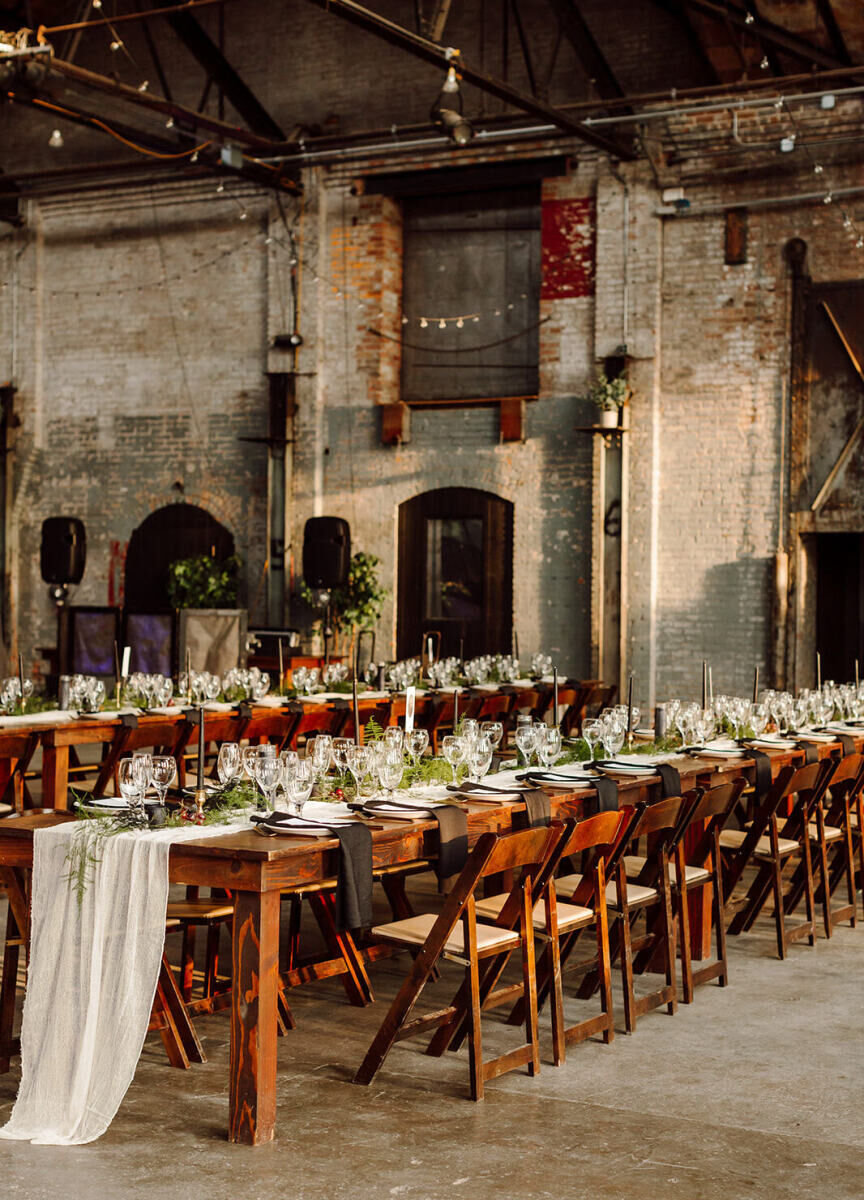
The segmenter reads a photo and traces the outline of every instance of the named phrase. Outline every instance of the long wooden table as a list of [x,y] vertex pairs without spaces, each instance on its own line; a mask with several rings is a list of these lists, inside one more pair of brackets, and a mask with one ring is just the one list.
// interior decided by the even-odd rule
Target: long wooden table
[[[255,1145],[269,1142],[274,1136],[276,1109],[277,1022],[280,890],[335,876],[338,841],[327,838],[316,839],[283,837],[265,839],[252,830],[213,839],[206,836],[171,847],[170,876],[172,883],[231,889],[235,906],[232,930],[232,999],[230,1021],[230,1079],[228,1136],[231,1141]],[[20,925],[26,918],[26,874],[32,866],[33,829],[70,817],[60,812],[8,818],[0,823],[0,873]],[[384,828],[373,831],[373,863],[376,868],[428,859],[437,853],[437,824],[430,819],[409,823],[380,820]],[[513,817],[525,807],[520,803],[507,803],[497,807],[467,803],[469,844],[486,831],[507,832],[513,827]],[[681,760],[682,786],[711,783],[753,768],[747,760],[710,763],[705,760]],[[594,789],[585,787],[551,795],[553,815],[582,816],[594,797]],[[627,780],[620,786],[621,805],[656,798],[658,782]],[[774,769],[800,758],[799,751],[774,754]],[[824,746],[824,754],[839,747]]]

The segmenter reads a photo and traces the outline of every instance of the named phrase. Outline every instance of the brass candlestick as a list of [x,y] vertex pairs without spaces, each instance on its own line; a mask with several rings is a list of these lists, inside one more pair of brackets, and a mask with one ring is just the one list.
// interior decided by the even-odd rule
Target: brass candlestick
[[195,814],[193,819],[198,825],[203,825],[205,821],[204,808],[207,797],[207,791],[202,787],[196,789],[194,794]]

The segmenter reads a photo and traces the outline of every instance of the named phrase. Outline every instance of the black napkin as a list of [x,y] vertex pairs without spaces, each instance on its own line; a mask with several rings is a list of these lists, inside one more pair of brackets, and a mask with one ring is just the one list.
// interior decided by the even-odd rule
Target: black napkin
[[[335,898],[336,913],[335,922],[337,929],[354,929],[372,926],[372,836],[370,830],[360,823],[329,826],[325,820],[310,819],[306,823],[326,828],[340,842],[340,849]],[[257,818],[258,823],[269,825],[289,824],[297,819],[286,813],[272,812],[265,819]],[[250,819],[256,822],[254,814]]]
[[551,819],[551,801],[548,793],[539,788],[535,788],[522,794],[526,811],[514,814],[514,828],[522,829],[549,826]]
[[[460,872],[464,866],[468,856],[467,815],[463,809],[453,804],[437,805],[433,802],[427,806],[411,805],[409,809],[419,815],[428,814],[437,821],[439,834],[439,851],[435,869],[439,882],[443,881]],[[367,812],[376,812],[392,802],[371,800],[362,805]],[[380,812],[381,817],[386,817],[386,812]]]
[[851,735],[837,732],[836,737],[843,747],[843,752],[844,756],[856,753],[854,739]]
[[671,797],[676,797],[681,796],[681,780],[679,771],[667,763],[661,763],[656,765],[656,769],[661,778],[661,795],[663,799]]
[[810,765],[818,761],[819,753],[819,748],[817,743],[810,742],[799,738],[797,741],[798,747],[804,751],[805,759],[804,761],[805,765]]
[[597,812],[618,811],[619,805],[619,791],[617,781],[605,776],[601,776],[591,782],[597,791],[598,803]]
[[772,782],[771,758],[769,754],[761,750],[755,749],[747,745],[745,740],[739,739],[738,744],[743,746],[747,752],[747,756],[754,761],[755,769],[754,785],[756,802],[760,801],[770,789]]

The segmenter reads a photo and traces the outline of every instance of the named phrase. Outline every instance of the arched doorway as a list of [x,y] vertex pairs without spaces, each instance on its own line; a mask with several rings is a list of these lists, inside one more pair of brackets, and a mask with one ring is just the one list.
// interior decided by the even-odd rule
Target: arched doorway
[[419,655],[426,631],[441,630],[441,656],[458,655],[461,638],[464,656],[510,651],[512,634],[513,504],[489,492],[468,488],[444,488],[423,493],[400,505],[397,595],[397,652],[400,658]]
[[133,533],[128,546],[125,569],[125,606],[129,612],[161,612],[171,609],[167,592],[168,566],[175,560],[203,554],[222,560],[234,553],[234,536],[206,510],[187,502],[166,506],[153,512]]

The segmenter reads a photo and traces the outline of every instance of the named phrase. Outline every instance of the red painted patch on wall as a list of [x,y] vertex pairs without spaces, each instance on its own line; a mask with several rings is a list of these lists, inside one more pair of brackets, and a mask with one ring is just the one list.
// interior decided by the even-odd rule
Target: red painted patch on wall
[[541,299],[559,299],[589,296],[594,294],[596,231],[594,200],[589,198],[544,201],[542,208],[542,276]]

